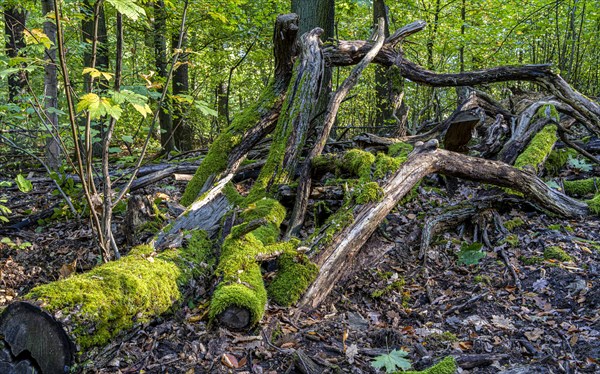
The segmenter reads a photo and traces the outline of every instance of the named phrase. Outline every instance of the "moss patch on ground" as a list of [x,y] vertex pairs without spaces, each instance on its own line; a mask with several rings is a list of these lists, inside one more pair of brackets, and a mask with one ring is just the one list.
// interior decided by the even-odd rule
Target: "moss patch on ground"
[[522,218],[518,217],[515,218],[504,222],[504,225],[507,230],[511,231],[525,224]]
[[71,334],[82,351],[92,346],[105,344],[122,330],[129,329],[136,323],[143,323],[159,315],[169,311],[172,306],[183,301],[181,287],[189,283],[191,278],[205,274],[212,260],[211,244],[204,232],[193,232],[185,248],[169,250],[156,254],[151,246],[145,245],[136,247],[126,256],[117,261],[110,262],[97,267],[88,272],[34,288],[25,298],[40,302],[44,308],[54,314],[60,314],[69,320],[68,326],[72,329]]
[[571,262],[572,260],[571,256],[568,254],[561,248],[557,246],[548,246],[544,251],[544,259],[549,260],[555,260],[563,262]]
[[591,199],[586,201],[588,207],[592,213],[600,216],[600,193],[595,196],[595,197]]
[[269,286],[268,291],[269,296],[273,301],[282,306],[290,306],[296,303],[308,287],[315,279],[318,273],[318,269],[316,265],[311,262],[306,255],[297,253],[294,251],[287,251],[278,258],[278,271],[276,276]]
[[458,370],[457,366],[456,361],[453,356],[448,356],[436,364],[432,366],[427,369],[420,371],[410,371],[396,372],[396,374],[402,374],[400,373],[407,374],[453,374]]

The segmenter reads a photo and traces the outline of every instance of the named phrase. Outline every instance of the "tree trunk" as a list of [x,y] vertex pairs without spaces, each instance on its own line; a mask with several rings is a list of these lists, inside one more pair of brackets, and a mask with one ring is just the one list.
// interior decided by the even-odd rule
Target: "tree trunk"
[[[19,56],[21,51],[26,45],[24,37],[24,32],[26,24],[27,12],[25,9],[18,6],[6,6],[4,11],[5,27],[5,34],[6,40],[5,44],[6,54],[9,58],[14,58]],[[27,85],[27,75],[25,70],[8,75],[9,102],[16,102],[18,96],[22,95]]]
[[186,244],[176,249],[170,249],[157,254],[150,245],[138,246],[121,259],[101,265],[88,272],[34,288],[20,301],[12,304],[0,315],[0,332],[9,346],[13,355],[29,354],[37,367],[45,374],[69,372],[77,349],[83,351],[106,343],[120,332],[131,328],[136,323],[142,323],[170,310],[185,301],[186,296],[194,292],[189,286],[193,280],[201,283],[213,262],[211,245],[203,231],[185,233]]
[[[167,33],[166,28],[167,14],[163,0],[157,0],[153,2],[154,14],[154,27],[153,31],[154,35],[155,61],[158,77],[166,81],[168,72],[167,65],[167,46],[166,37]],[[172,151],[174,147],[173,120],[170,109],[171,107],[171,101],[167,95],[159,109],[160,137],[163,151],[168,152]]]
[[[175,147],[180,151],[187,151],[193,149],[193,129],[187,118],[186,104],[182,101],[176,101],[173,103],[174,119],[174,139]],[[172,91],[174,96],[182,94],[188,94],[189,88],[188,59],[187,55],[184,51],[180,56],[177,67],[174,71],[173,76]],[[180,34],[173,34],[172,41],[172,49],[177,48],[180,39]],[[187,43],[187,33],[184,33],[181,37],[182,42],[180,48],[185,50]]]
[[[50,168],[56,170],[61,165],[61,151],[59,139],[58,124],[58,114],[56,110],[58,107],[58,86],[56,45],[56,25],[53,21],[46,19],[43,25],[44,32],[52,43],[52,47],[45,50],[45,55],[46,59],[45,63],[44,88],[44,105],[49,127],[49,136],[46,141],[46,147],[45,151],[47,163]],[[54,4],[53,0],[42,0],[42,14],[45,16],[54,14]]]

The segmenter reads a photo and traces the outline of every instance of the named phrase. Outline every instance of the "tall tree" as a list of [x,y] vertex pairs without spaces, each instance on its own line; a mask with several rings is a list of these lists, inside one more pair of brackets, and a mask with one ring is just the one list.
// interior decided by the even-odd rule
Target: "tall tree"
[[[406,135],[406,122],[408,113],[408,109],[403,99],[403,79],[398,68],[393,67],[375,66],[375,73],[376,101],[376,112],[375,125],[381,128],[379,133],[384,134],[391,134],[397,136],[402,136]],[[389,9],[386,5],[384,0],[373,0],[373,24],[377,25],[379,19],[384,17],[385,23],[384,34],[386,38],[390,36],[389,27]],[[391,130],[388,126],[394,126]]]
[[[174,120],[173,126],[175,147],[180,151],[186,151],[193,149],[193,129],[191,125],[187,120],[187,115],[186,106],[183,100],[176,100],[173,102]],[[189,89],[188,57],[186,53],[181,53],[177,66],[173,73],[172,91],[174,96],[188,93]],[[185,49],[187,42],[187,33],[185,32],[181,35],[178,33],[174,33],[172,39],[172,48],[176,49],[181,39],[181,44],[180,49]]]
[[[322,28],[325,32],[320,36],[321,40],[325,41],[334,37],[335,5],[335,0],[292,0],[291,7],[292,12],[298,14],[299,18],[299,36],[309,31],[316,27]],[[331,89],[332,75],[332,68],[325,68],[322,78],[321,85],[321,91],[319,97],[319,101],[315,108],[316,113],[322,112],[326,109]]]
[[[24,35],[27,15],[27,11],[18,5],[7,5],[4,10],[5,30],[6,41],[5,45],[6,53],[9,58],[14,58],[18,56],[20,52],[26,45]],[[8,79],[9,97],[9,101],[14,102],[23,91],[27,84],[27,76],[25,70],[20,71],[9,75]]]
[[[167,15],[164,0],[158,0],[153,2],[154,14],[154,38],[155,60],[156,69],[159,77],[165,82],[168,74],[167,65],[167,47],[166,38],[167,32],[166,27]],[[161,134],[161,145],[164,151],[168,152],[174,150],[173,121],[172,116],[169,110],[170,105],[170,101],[167,96],[159,109],[159,118]]]
[[45,152],[48,166],[53,169],[57,169],[60,165],[61,161],[61,150],[58,138],[58,90],[57,64],[56,57],[56,24],[50,18],[54,13],[54,4],[53,0],[41,0],[42,13],[46,18],[43,25],[44,32],[52,44],[49,48],[45,49],[45,59],[46,57],[44,80],[44,104],[46,116],[50,127],[50,133],[47,139]]

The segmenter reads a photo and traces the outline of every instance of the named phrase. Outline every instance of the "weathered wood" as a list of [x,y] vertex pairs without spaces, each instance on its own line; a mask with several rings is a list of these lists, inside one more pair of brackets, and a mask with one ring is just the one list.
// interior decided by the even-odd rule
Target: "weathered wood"
[[384,198],[379,202],[365,204],[355,211],[353,224],[338,233],[328,247],[313,258],[320,268],[318,277],[305,294],[298,305],[303,308],[315,307],[323,301],[341,277],[347,263],[353,259],[366,241],[376,229],[379,224],[397,203],[411,190],[413,186],[425,176],[432,173],[441,173],[446,175],[489,183],[519,191],[534,201],[539,209],[546,210],[569,217],[587,215],[588,206],[548,187],[544,182],[528,171],[517,169],[500,162],[481,159],[439,149],[437,140],[432,140],[425,144],[419,143],[408,159],[383,187]]
[[[11,355],[15,357],[27,357],[41,369],[41,373],[68,373],[76,351],[75,347],[58,321],[52,316],[36,306],[25,302],[17,302],[9,305],[0,317],[0,334],[9,346]],[[18,371],[13,368],[13,373],[35,373],[38,371]],[[23,370],[27,365],[21,364]],[[9,373],[9,370],[0,372]],[[0,370],[2,366],[0,361]]]
[[378,26],[377,40],[372,50],[368,52],[360,63],[356,65],[352,71],[335,93],[329,102],[326,112],[324,125],[317,140],[305,160],[301,168],[298,189],[295,204],[289,220],[288,228],[284,237],[285,239],[289,239],[293,235],[297,235],[301,229],[308,204],[308,199],[312,182],[311,177],[312,161],[322,153],[336,119],[339,108],[344,99],[357,82],[363,71],[378,53],[384,43],[384,19],[380,18]]

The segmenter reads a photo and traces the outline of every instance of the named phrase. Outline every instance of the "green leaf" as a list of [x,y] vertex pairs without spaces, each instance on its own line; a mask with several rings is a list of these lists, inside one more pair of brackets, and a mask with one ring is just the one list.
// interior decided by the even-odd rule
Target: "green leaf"
[[12,183],[9,181],[0,181],[0,187],[8,187],[12,186]]
[[392,350],[389,354],[385,354],[378,356],[371,362],[371,366],[377,369],[385,368],[386,373],[390,373],[397,370],[398,368],[404,371],[411,367],[410,361],[405,358],[409,354],[402,350]]
[[486,253],[481,250],[484,244],[476,242],[469,245],[462,245],[460,250],[457,255],[458,255],[458,263],[466,265],[477,265],[481,259],[486,258]]
[[145,15],[144,9],[131,0],[105,0],[110,4],[119,12],[124,16],[134,21],[135,21],[141,16]]
[[20,174],[19,173],[15,179],[17,186],[21,192],[26,193],[30,192],[33,188],[32,183]]
[[121,152],[121,149],[118,147],[110,147],[109,149],[109,153],[117,153]]
[[97,94],[92,93],[88,93],[83,95],[78,103],[76,107],[77,111],[89,110],[90,112],[94,112],[99,110],[101,99]]
[[127,135],[123,135],[120,139],[126,143],[130,144],[134,142],[133,136]]

